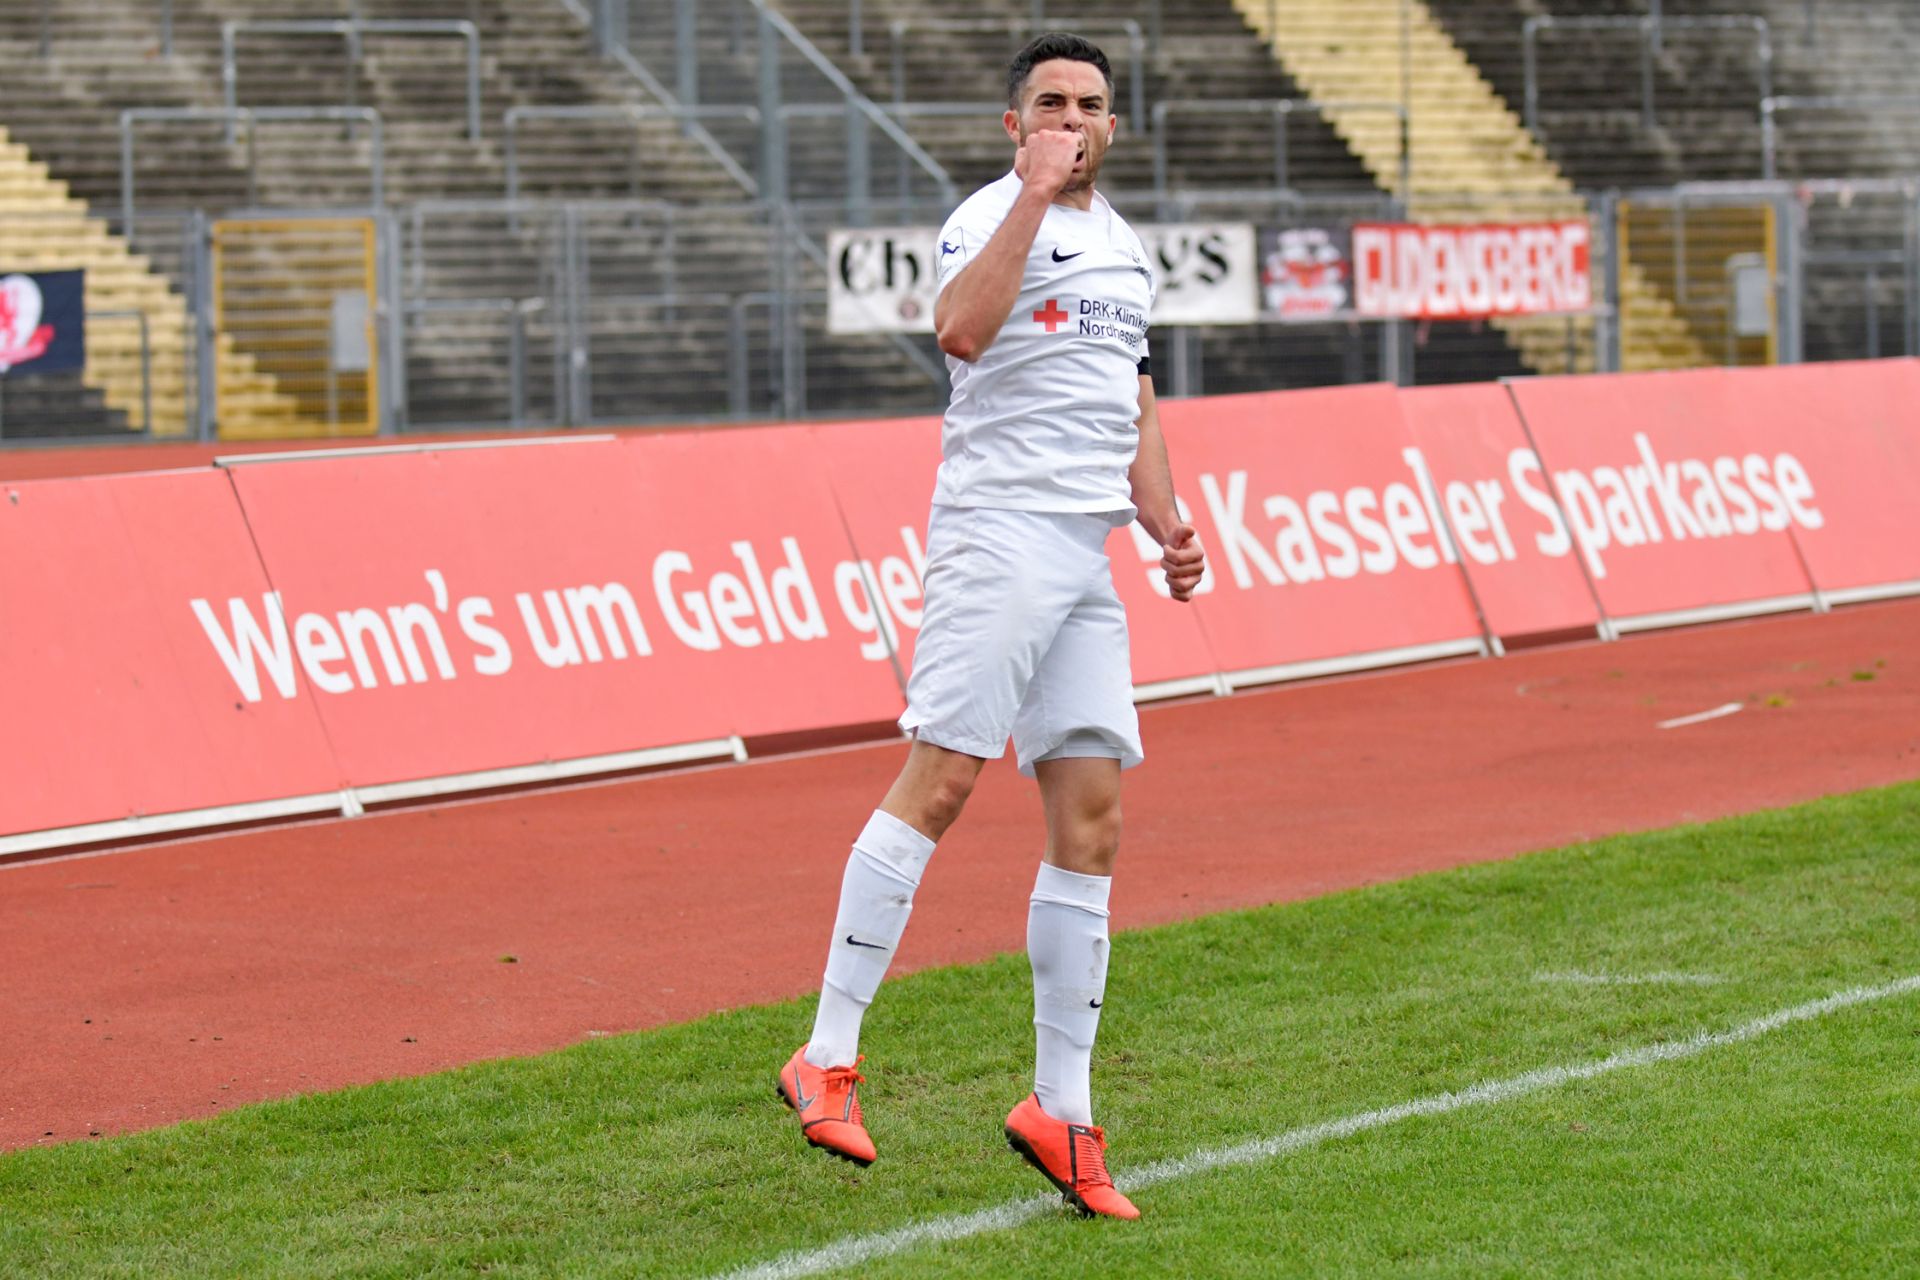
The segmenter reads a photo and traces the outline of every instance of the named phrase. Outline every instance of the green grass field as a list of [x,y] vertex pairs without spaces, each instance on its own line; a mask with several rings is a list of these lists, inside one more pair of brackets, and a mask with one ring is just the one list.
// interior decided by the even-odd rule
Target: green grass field
[[[1147,1275],[1920,1276],[1920,989],[1893,993],[1693,1053],[1309,1143],[1256,1163],[1161,1178],[1134,1193],[1146,1217],[1130,1225],[1029,1208],[1047,1189],[1001,1142],[1000,1118],[1030,1088],[1030,993],[1023,956],[891,981],[868,1019],[866,1108],[882,1157],[865,1172],[805,1149],[771,1082],[810,1023],[812,1000],[755,1008],[543,1056],[252,1108],[155,1133],[0,1156],[0,1273],[28,1276],[710,1275],[877,1233],[1010,1206],[1021,1221],[836,1267],[869,1277]],[[1303,902],[1121,936],[1096,1065],[1095,1096],[1117,1174],[1418,1099],[1742,1024],[1845,989],[1875,987],[1920,974],[1920,783],[1724,822],[1608,841]],[[1567,978],[1665,975],[1694,979],[1604,984]]]

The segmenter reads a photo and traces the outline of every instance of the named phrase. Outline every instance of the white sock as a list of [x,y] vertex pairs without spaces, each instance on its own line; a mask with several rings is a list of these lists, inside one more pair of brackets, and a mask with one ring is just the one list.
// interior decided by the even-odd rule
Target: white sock
[[819,1007],[804,1060],[817,1067],[853,1065],[857,1058],[860,1029],[864,1014],[883,978],[910,916],[913,896],[936,842],[892,815],[877,809],[855,842],[845,870]]
[[1104,998],[1109,959],[1108,904],[1112,878],[1079,874],[1042,863],[1030,903],[1027,944],[1034,979],[1036,1044],[1035,1092],[1042,1110],[1056,1119],[1075,1124],[1092,1125],[1090,1074],[1092,1053]]

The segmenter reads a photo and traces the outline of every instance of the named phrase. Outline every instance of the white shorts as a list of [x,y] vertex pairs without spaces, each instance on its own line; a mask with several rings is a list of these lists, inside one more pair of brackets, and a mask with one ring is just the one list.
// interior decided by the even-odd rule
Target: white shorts
[[903,729],[937,746],[982,758],[1000,758],[1011,735],[1020,771],[1031,777],[1035,761],[1066,757],[1106,757],[1131,767],[1143,759],[1132,685],[1126,615],[1114,588],[1105,545],[1113,523],[1104,515],[935,506],[930,519],[923,619],[916,643]]

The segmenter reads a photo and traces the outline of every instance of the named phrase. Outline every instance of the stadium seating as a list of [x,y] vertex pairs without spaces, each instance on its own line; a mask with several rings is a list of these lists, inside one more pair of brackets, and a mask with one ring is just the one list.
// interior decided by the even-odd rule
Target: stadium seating
[[[640,77],[595,53],[583,7],[568,0],[357,0],[361,18],[471,21],[480,32],[480,137],[470,138],[463,45],[448,36],[367,33],[357,62],[339,35],[240,31],[236,99],[248,108],[357,104],[378,111],[384,135],[384,192],[404,269],[396,302],[407,334],[403,417],[414,428],[506,421],[720,419],[783,413],[803,385],[809,413],[922,412],[939,404],[944,389],[932,340],[827,335],[819,247],[847,190],[846,123],[840,91],[790,43],[778,44],[784,98],[819,112],[790,122],[789,194],[803,202],[801,237],[755,202],[757,134],[744,119],[706,119],[715,146],[663,115],[613,119],[612,112],[658,105]],[[1657,127],[1640,120],[1636,37],[1541,38],[1540,141],[1521,128],[1520,26],[1529,15],[1644,14],[1644,0],[1432,0],[1413,4],[1413,214],[1428,219],[1574,212],[1574,190],[1758,174],[1752,42],[1674,33],[1654,60]],[[41,57],[39,0],[0,0],[0,43],[12,81],[5,121],[29,176],[0,184],[8,209],[69,195],[91,203],[35,216],[81,228],[113,215],[121,203],[119,111],[221,105],[221,23],[345,16],[337,0],[206,0],[177,4],[170,57],[149,5],[47,0],[50,57]],[[261,123],[251,149],[214,118],[139,125],[134,243],[108,250],[176,288],[138,294],[155,346],[155,428],[184,431],[191,379],[185,211],[338,209],[368,201],[373,152],[367,129],[311,120]],[[1178,99],[1398,98],[1401,0],[1130,0],[1054,16],[1087,27],[1115,56],[1122,118],[1131,126],[1134,56],[1119,24],[1159,25],[1163,40],[1139,69],[1147,104]],[[867,0],[857,49],[845,3],[781,0],[778,7],[872,101],[908,103],[904,125],[964,190],[1001,172],[1007,150],[990,120],[1007,54],[1032,29],[1030,0],[983,0],[960,15],[907,0]],[[328,307],[350,266],[293,230],[230,248],[219,371],[222,430],[237,435],[338,429],[366,408],[323,368]],[[1747,211],[1685,213],[1645,203],[1622,216],[1631,251],[1623,299],[1629,368],[1724,360],[1726,258],[1764,238]],[[1892,5],[1807,7],[1805,0],[1666,0],[1678,18],[1762,12],[1774,25],[1776,93],[1906,92],[1920,17]],[[1300,385],[1378,374],[1380,333],[1371,326],[1193,330],[1181,355],[1207,391]],[[1398,183],[1398,129],[1389,115],[1338,111],[1289,123],[1289,181],[1329,210],[1374,211]],[[1313,220],[1254,198],[1274,177],[1267,124],[1175,114],[1167,120],[1169,186],[1214,196],[1194,216]],[[1557,320],[1422,329],[1414,369],[1423,383],[1592,366],[1592,332]],[[1857,254],[1809,263],[1807,354],[1858,354],[1869,325],[1879,351],[1905,342],[1902,283]],[[1826,112],[1781,118],[1781,171],[1794,175],[1904,173],[1920,162],[1915,130]],[[126,391],[135,324],[107,320],[97,327],[93,396],[18,382],[0,415],[63,431],[137,427],[137,396]],[[757,106],[757,12],[743,0],[698,5],[695,73],[702,106]],[[1808,194],[1807,219],[1816,243],[1903,250],[1903,204]],[[874,195],[914,197],[875,220],[930,222],[946,201],[872,129]],[[1112,154],[1106,188],[1136,220],[1158,216],[1150,138],[1130,136]],[[630,48],[662,82],[677,82],[672,0],[632,0]],[[531,106],[607,110],[608,119],[524,119],[512,149],[523,210],[479,209],[509,188],[505,112]],[[772,293],[801,286],[793,348],[780,352]],[[977,114],[915,114],[915,103],[980,103]],[[96,265],[102,297],[130,295]],[[569,300],[560,284],[585,270],[586,292]],[[252,282],[280,281],[277,303]]]
[[[956,118],[907,116],[909,131],[967,188],[1005,173],[1009,149],[989,117],[1004,94],[1004,72],[1009,55],[1031,35],[1033,6],[1023,0],[988,0],[956,16],[901,1],[865,4],[864,57],[850,54],[847,6],[815,0],[782,6],[820,47],[833,55],[872,99],[888,103],[897,95],[891,26],[908,24],[899,45],[907,103],[978,102],[981,112]],[[1266,122],[1255,115],[1230,121],[1199,115],[1169,117],[1169,187],[1203,193],[1248,193],[1244,200],[1209,200],[1200,218],[1242,217],[1270,223],[1380,216],[1382,192],[1375,176],[1327,121],[1306,113],[1293,118],[1288,130],[1288,185],[1326,200],[1319,210],[1279,210],[1253,194],[1274,184],[1273,142]],[[1229,0],[1162,0],[1162,50],[1145,65],[1146,102],[1197,99],[1303,99],[1308,93],[1270,54]],[[1380,333],[1371,325],[1308,326],[1265,324],[1247,327],[1194,329],[1190,342],[1199,385],[1212,392],[1313,385],[1380,376]],[[1144,32],[1151,27],[1149,4],[1121,3],[1064,15],[1059,22],[1085,27],[1113,58],[1122,135],[1103,172],[1103,185],[1123,211],[1140,221],[1153,219],[1153,149],[1147,136],[1129,135],[1132,67],[1120,21],[1132,18]],[[1416,334],[1415,377],[1421,382],[1481,380],[1525,371],[1501,333],[1490,328],[1442,326]],[[956,17],[983,29],[950,31],[940,23]],[[1155,367],[1164,373],[1170,366],[1164,341]]]
[[[7,270],[85,269],[89,325],[88,360],[83,381],[100,399],[82,398],[79,416],[58,410],[58,382],[39,390],[30,379],[19,380],[13,400],[16,433],[54,434],[151,429],[161,435],[184,434],[190,421],[191,342],[184,300],[169,289],[167,281],[96,218],[16,142],[0,129],[0,258]],[[284,421],[289,405],[254,362],[223,341],[216,352],[225,408],[237,424]],[[143,370],[140,321],[130,311],[145,315],[149,359]]]
[[[1404,47],[1411,104],[1411,208],[1417,218],[1436,221],[1583,216],[1586,203],[1573,195],[1574,185],[1545,155],[1425,6],[1394,0],[1235,0],[1250,22],[1274,42],[1276,54],[1317,97],[1328,101],[1361,99],[1401,80]],[[1708,363],[1707,355],[1670,302],[1631,268],[1621,279],[1622,363],[1627,368],[1683,367]],[[1335,121],[1383,183],[1395,181],[1399,156],[1396,130],[1390,118],[1335,112]],[[1525,318],[1497,321],[1536,371],[1565,371],[1569,329],[1565,321]],[[1591,324],[1575,325],[1576,368],[1593,368]]]
[[[645,96],[631,75],[592,56],[584,26],[558,3],[439,4],[368,0],[359,7],[366,19],[442,17],[477,21],[482,34],[482,138],[467,139],[464,61],[457,43],[432,37],[369,37],[348,92],[343,42],[326,36],[240,33],[236,98],[243,107],[356,103],[379,111],[385,133],[387,202],[500,200],[506,188],[501,117],[512,105],[624,105]],[[55,4],[51,59],[34,56],[38,22],[31,4],[0,7],[0,32],[33,82],[17,118],[24,139],[103,214],[120,200],[117,112],[128,107],[217,108],[221,101],[219,22],[289,17],[289,7],[269,0],[233,0],[179,9],[172,58],[157,57],[153,16],[67,1]],[[660,242],[608,232],[592,237],[595,288],[586,335],[596,365],[590,412],[602,419],[713,418],[767,413],[778,403],[777,378],[768,374],[765,304],[691,303],[677,307],[611,301],[626,282],[660,276]],[[433,238],[408,272],[408,395],[414,426],[500,421],[508,415],[510,327],[500,309],[475,301],[554,294],[551,225],[440,209],[419,224]],[[741,205],[748,193],[672,122],[536,124],[527,125],[520,150],[522,194],[541,198],[646,197],[701,211],[680,219],[669,280],[733,296],[768,290],[775,243],[763,211]],[[251,182],[243,146],[225,144],[220,122],[143,123],[137,137],[137,190],[141,212],[202,207],[217,213],[253,204],[292,209],[364,204],[369,193],[370,138],[336,124],[277,123],[260,128]],[[922,410],[937,404],[943,387],[881,338],[823,339],[824,311],[813,308],[801,368],[815,409]],[[278,334],[242,327],[240,342],[291,377],[318,352],[311,308],[295,305]],[[527,311],[528,396],[535,420],[551,418],[556,308]],[[716,389],[729,355],[730,311],[751,311],[745,362],[753,376],[744,408]],[[241,402],[238,386],[222,400],[223,431],[258,434],[225,411]],[[338,16],[334,5],[293,6],[297,17]],[[302,351],[288,353],[288,328],[309,334]],[[264,270],[272,251],[256,247],[250,266]],[[311,401],[312,383],[294,388],[296,402]],[[168,260],[178,283],[185,263]],[[326,430],[310,418],[301,430]]]
[[[1640,45],[1631,31],[1599,37],[1543,34],[1539,44],[1539,112],[1546,152],[1580,188],[1667,186],[1683,182],[1755,180],[1763,174],[1758,104],[1763,90],[1751,37],[1729,32],[1688,32],[1678,27],[1663,40],[1653,62],[1655,122],[1649,129],[1640,114]],[[1847,4],[1824,0],[1664,0],[1662,11],[1676,19],[1762,16],[1770,26],[1774,95],[1910,97],[1916,93],[1912,69],[1920,52],[1920,7],[1900,4]],[[1896,258],[1903,248],[1907,213],[1900,200],[1807,198],[1810,244],[1843,250],[1836,262],[1808,264],[1804,354],[1814,360],[1904,351],[1899,269],[1880,270],[1870,293],[1857,257],[1864,252]],[[1920,171],[1920,106],[1913,109],[1788,111],[1777,117],[1778,175],[1788,179],[1899,177]],[[1645,0],[1426,0],[1449,33],[1509,104],[1519,109],[1525,98],[1522,31],[1528,17],[1645,16]],[[1686,235],[1689,290],[1682,306],[1717,358],[1724,342],[1725,258],[1755,248],[1752,233],[1710,218]],[[1656,212],[1635,222],[1643,267],[1658,278],[1674,279],[1673,238]]]
[[[1540,41],[1541,116],[1550,155],[1582,185],[1664,185],[1685,181],[1756,179],[1762,171],[1757,109],[1761,91],[1752,38],[1728,32],[1690,32],[1677,27],[1662,40],[1654,65],[1656,125],[1649,131],[1639,117],[1639,47],[1634,34],[1543,36]],[[1663,0],[1662,13],[1674,19],[1762,16],[1771,26],[1773,93],[1798,96],[1915,94],[1912,66],[1920,50],[1920,12],[1909,5],[1796,0]],[[1851,177],[1912,173],[1920,163],[1920,113],[1824,111],[1780,116],[1780,173],[1790,177]],[[1510,104],[1523,102],[1522,27],[1528,16],[1646,15],[1645,0],[1427,0],[1448,30]]]
[[[1759,171],[1757,108],[1759,92],[1753,37],[1737,32],[1672,30],[1662,42],[1653,66],[1657,126],[1649,131],[1641,119],[1640,39],[1634,30],[1558,30],[1548,27],[1537,36],[1539,122],[1547,156],[1581,188],[1669,185],[1677,182],[1756,177]],[[1428,5],[1452,39],[1517,115],[1525,106],[1522,27],[1529,18],[1642,18],[1649,10],[1641,0],[1430,0]],[[1695,16],[1681,0],[1663,6],[1674,17]],[[1722,6],[1728,12],[1754,12],[1753,4]]]

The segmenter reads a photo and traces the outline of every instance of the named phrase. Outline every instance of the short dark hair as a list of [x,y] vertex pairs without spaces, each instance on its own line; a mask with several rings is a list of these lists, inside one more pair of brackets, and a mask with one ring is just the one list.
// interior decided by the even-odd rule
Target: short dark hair
[[1114,84],[1109,60],[1099,47],[1079,35],[1057,31],[1040,34],[1015,55],[1008,72],[1008,101],[1011,109],[1018,110],[1022,93],[1033,66],[1051,60],[1069,60],[1091,64],[1101,72],[1106,82],[1109,103],[1113,100]]

